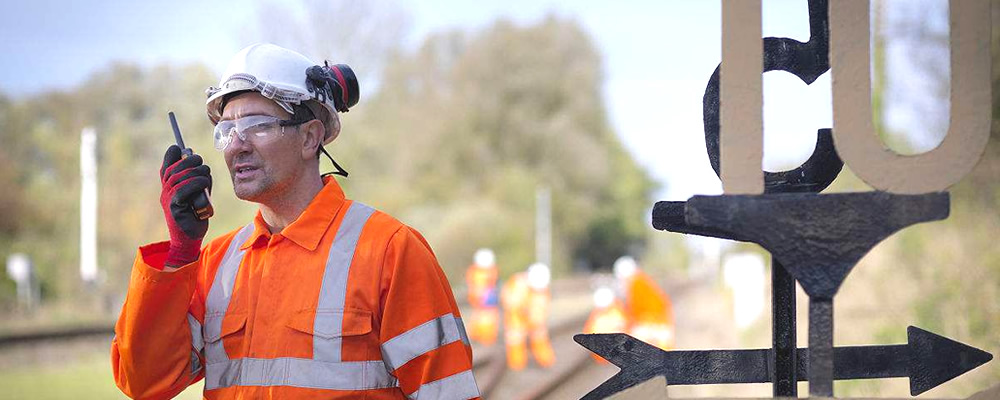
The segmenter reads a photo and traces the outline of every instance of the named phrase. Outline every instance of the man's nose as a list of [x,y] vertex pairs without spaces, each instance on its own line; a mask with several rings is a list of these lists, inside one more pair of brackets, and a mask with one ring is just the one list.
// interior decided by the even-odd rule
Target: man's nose
[[231,141],[227,150],[236,153],[248,152],[252,150],[252,146],[248,142],[248,141],[243,139],[240,134],[234,132],[232,136]]

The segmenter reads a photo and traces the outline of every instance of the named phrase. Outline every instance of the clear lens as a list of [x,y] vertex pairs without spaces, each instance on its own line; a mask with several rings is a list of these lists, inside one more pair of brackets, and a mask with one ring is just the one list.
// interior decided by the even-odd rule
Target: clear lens
[[235,127],[234,121],[222,121],[214,128],[214,142],[216,150],[222,151],[226,149],[231,141]]
[[[246,121],[239,131],[243,133],[241,140],[245,136],[250,138],[251,141],[264,138],[268,136],[278,124],[278,118],[273,118],[268,120],[258,120]],[[240,125],[239,120],[236,126]]]
[[214,134],[215,146],[217,150],[222,151],[226,149],[233,140],[233,136],[239,136],[240,140],[246,141],[254,145],[265,144],[281,136],[278,129],[281,119],[272,116],[262,115],[254,115],[232,120],[221,121],[215,126]]

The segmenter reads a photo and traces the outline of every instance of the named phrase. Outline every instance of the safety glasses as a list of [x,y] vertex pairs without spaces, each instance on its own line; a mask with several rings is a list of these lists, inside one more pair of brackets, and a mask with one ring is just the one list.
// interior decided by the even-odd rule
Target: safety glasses
[[284,120],[270,115],[252,115],[237,119],[220,121],[215,127],[214,132],[215,149],[223,152],[232,142],[235,135],[243,141],[255,146],[262,145],[272,142],[284,135],[284,127],[298,125],[309,121]]

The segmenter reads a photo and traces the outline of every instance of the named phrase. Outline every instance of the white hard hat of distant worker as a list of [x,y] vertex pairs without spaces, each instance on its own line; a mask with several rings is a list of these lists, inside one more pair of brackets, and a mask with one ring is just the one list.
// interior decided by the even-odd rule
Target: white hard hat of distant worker
[[616,279],[621,280],[627,279],[633,276],[637,272],[638,267],[635,259],[629,256],[623,256],[614,261],[613,269]]
[[207,91],[207,114],[213,124],[217,124],[221,118],[225,103],[235,95],[248,91],[255,91],[272,100],[296,118],[303,118],[300,114],[310,114],[325,124],[326,130],[323,145],[330,144],[340,133],[340,123],[337,112],[345,112],[357,103],[360,95],[358,81],[352,70],[345,64],[330,65],[325,62],[320,66],[297,52],[271,44],[260,43],[248,46],[236,54],[221,77],[218,87],[210,87]]
[[495,256],[494,252],[490,249],[486,248],[480,248],[475,252],[474,257],[474,262],[477,266],[482,267],[487,267],[487,268],[495,266]]
[[527,271],[527,280],[530,287],[534,289],[539,290],[547,288],[550,282],[551,274],[548,266],[543,263],[537,262],[531,265],[530,265]]
[[593,297],[593,303],[596,308],[605,308],[611,306],[614,302],[615,298],[615,294],[613,290],[608,287],[602,286],[595,290]]

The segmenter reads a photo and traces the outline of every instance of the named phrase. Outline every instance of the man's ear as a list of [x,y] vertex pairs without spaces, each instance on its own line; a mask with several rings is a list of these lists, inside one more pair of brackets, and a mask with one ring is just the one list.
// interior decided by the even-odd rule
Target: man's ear
[[301,152],[303,159],[314,159],[319,152],[319,148],[322,144],[323,139],[325,135],[325,127],[323,123],[317,119],[315,119],[301,125],[300,130],[303,137],[302,147]]

